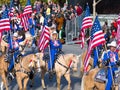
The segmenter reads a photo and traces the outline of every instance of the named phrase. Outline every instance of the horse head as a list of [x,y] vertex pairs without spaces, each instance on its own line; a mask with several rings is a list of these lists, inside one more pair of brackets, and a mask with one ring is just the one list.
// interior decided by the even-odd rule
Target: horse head
[[40,66],[43,66],[44,64],[43,59],[42,61],[43,55],[43,53],[39,52],[35,54],[35,67],[39,70],[40,70]]
[[8,48],[8,44],[6,40],[6,36],[3,35],[1,41],[1,46],[0,44],[1,49],[0,47],[2,53],[5,53],[7,48]]
[[72,54],[70,64],[71,62],[70,66],[72,69],[72,70],[76,72],[77,70],[77,66],[79,59],[77,56],[78,55]]

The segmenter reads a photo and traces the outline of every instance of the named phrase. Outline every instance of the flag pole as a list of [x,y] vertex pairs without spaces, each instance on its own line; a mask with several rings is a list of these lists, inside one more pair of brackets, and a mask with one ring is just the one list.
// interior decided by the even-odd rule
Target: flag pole
[[[14,53],[13,51],[13,57],[12,55],[13,58],[14,66],[15,68],[15,62]],[[10,33],[11,41],[12,43],[11,31],[10,29]],[[12,48],[13,50],[13,45]]]
[[[98,47],[94,48],[96,49],[97,57],[98,61],[99,60],[98,49]],[[98,65],[98,62],[97,63]]]
[[50,44],[49,47],[49,52],[50,60],[51,68],[50,66],[50,71],[52,71],[52,64],[51,57],[50,48]]

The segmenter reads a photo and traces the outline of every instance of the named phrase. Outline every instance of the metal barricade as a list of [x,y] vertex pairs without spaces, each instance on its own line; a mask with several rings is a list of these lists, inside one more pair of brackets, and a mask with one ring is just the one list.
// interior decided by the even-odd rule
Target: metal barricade
[[79,17],[74,18],[70,20],[68,20],[66,21],[66,25],[65,29],[66,33],[66,44],[71,44],[75,43],[80,42],[80,40],[76,40],[78,37],[79,39],[80,31],[81,23],[82,17],[81,16]]
[[[79,43],[81,42],[79,38],[81,37],[79,37],[80,33],[80,30],[83,18],[84,18],[84,12],[81,16],[74,18],[70,20],[67,20],[66,23],[65,31],[66,35],[66,40],[65,38],[66,42],[65,40],[66,44],[72,44],[80,42]],[[118,15],[108,15],[110,14],[106,15],[100,15],[102,14],[98,15],[99,21],[100,19],[101,27],[102,27],[105,21],[107,21],[109,26],[110,26],[113,20],[118,18]]]

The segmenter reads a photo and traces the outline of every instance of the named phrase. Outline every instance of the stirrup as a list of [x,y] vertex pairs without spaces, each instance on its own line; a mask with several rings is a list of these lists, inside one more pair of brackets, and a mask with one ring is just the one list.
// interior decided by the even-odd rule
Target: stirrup
[[9,74],[8,72],[8,81],[12,81],[14,79],[14,75],[10,72]]

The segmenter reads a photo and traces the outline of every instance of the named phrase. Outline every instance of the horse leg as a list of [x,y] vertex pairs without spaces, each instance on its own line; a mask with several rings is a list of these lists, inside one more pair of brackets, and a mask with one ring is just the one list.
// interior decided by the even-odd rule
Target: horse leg
[[68,74],[67,72],[64,76],[68,82],[68,90],[70,90],[70,87],[71,81],[69,72]]
[[25,78],[23,82],[24,88],[24,90],[26,90],[26,88],[29,78]]
[[59,71],[57,74],[56,72],[57,80],[57,90],[60,90],[60,85],[61,75]]
[[6,78],[5,74],[4,72],[1,76],[3,82],[5,86],[6,90],[8,90],[8,88]]
[[3,90],[3,82],[1,82],[0,89],[1,90]]
[[46,72],[47,71],[43,70],[41,72],[41,81],[43,90],[46,89],[45,82],[44,81],[44,77]]
[[16,77],[17,82],[18,84],[19,90],[22,90],[22,79],[20,77]]

